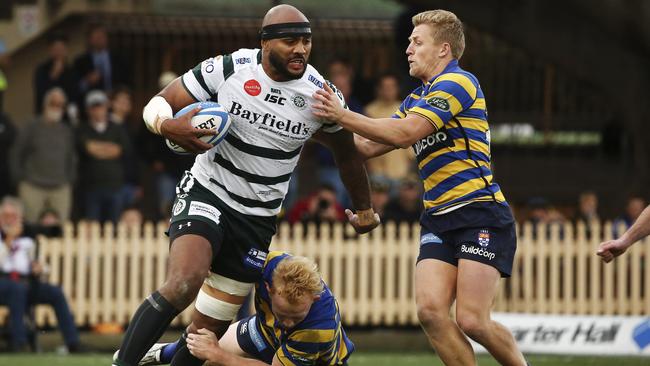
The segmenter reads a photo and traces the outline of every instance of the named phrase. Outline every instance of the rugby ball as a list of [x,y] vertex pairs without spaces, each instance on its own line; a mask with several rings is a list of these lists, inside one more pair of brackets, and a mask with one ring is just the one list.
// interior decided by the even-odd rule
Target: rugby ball
[[[204,142],[216,146],[225,138],[231,123],[228,112],[217,102],[199,102],[188,105],[175,114],[173,118],[178,118],[187,113],[195,108],[200,106],[201,110],[191,118],[191,124],[194,128],[201,129],[211,129],[219,132],[215,135],[206,135],[199,138]],[[166,145],[174,152],[178,154],[190,154],[185,149],[166,138]]]

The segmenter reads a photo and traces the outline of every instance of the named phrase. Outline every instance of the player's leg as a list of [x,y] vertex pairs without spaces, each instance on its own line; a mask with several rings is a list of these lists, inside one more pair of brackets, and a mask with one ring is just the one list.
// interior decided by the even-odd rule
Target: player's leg
[[452,264],[436,259],[422,259],[417,263],[415,275],[415,292],[418,318],[431,344],[445,365],[457,365],[461,366],[475,365],[475,357],[470,344],[457,325],[450,317],[450,309],[455,297],[457,268]]
[[493,267],[473,260],[459,259],[456,313],[457,323],[464,333],[477,342],[484,346],[501,365],[512,366],[525,366],[526,362],[522,354],[518,349],[514,337],[508,329],[490,318],[490,309],[497,294],[501,274]]
[[[150,295],[140,306],[132,318],[122,343],[118,357],[114,364],[121,366],[135,366],[154,343],[162,334],[174,317],[191,303],[196,296],[209,270],[212,257],[212,248],[210,242],[203,236],[192,234],[177,236],[171,244],[166,282],[158,290]],[[173,225],[183,225],[177,222]]]
[[205,281],[197,297],[192,315],[192,323],[189,325],[178,343],[176,353],[172,360],[171,365],[178,365],[188,366],[197,365],[202,365],[203,361],[191,355],[186,345],[186,335],[190,333],[197,333],[198,329],[205,328],[214,332],[219,339],[225,334],[231,322],[235,317],[240,308],[254,284],[236,281],[217,274],[211,274]]
[[456,307],[456,319],[461,329],[471,338],[485,347],[500,364],[514,366],[527,365],[524,357],[518,349],[513,336],[508,329],[498,323],[491,320],[490,311],[498,291],[499,281],[502,276],[509,276],[511,272],[516,248],[516,235],[513,223],[500,227],[459,230],[455,235],[458,250],[456,255],[459,259]]

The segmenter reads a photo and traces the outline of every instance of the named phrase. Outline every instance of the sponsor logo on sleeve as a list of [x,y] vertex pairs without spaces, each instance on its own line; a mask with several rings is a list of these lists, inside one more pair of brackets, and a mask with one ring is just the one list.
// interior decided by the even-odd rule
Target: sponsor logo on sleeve
[[432,97],[426,100],[427,104],[435,108],[445,112],[449,112],[450,110],[450,106],[449,102],[445,99],[440,97]]
[[220,223],[220,219],[221,213],[218,209],[213,206],[201,202],[195,201],[190,203],[188,215],[191,216],[202,216],[207,218],[218,224]]
[[244,65],[242,64],[252,63],[251,58],[246,57],[243,57],[235,59],[235,64]]

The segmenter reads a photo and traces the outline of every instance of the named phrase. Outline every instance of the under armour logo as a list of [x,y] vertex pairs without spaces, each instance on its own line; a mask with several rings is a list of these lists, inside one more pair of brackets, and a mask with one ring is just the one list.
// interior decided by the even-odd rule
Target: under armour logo
[[184,226],[191,227],[191,222],[187,222],[186,224],[179,224],[178,226],[178,230],[182,230],[182,229]]

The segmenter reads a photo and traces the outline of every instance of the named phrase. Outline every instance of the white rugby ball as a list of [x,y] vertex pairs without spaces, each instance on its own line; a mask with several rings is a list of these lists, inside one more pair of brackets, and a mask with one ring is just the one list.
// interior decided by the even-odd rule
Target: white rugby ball
[[[231,123],[228,112],[217,102],[199,102],[188,105],[176,113],[174,118],[177,118],[200,106],[201,110],[191,118],[191,124],[194,128],[201,129],[209,129],[216,130],[218,134],[212,135],[206,135],[199,138],[204,142],[216,146],[225,138]],[[166,145],[174,152],[178,154],[189,154],[185,149],[166,138]]]

